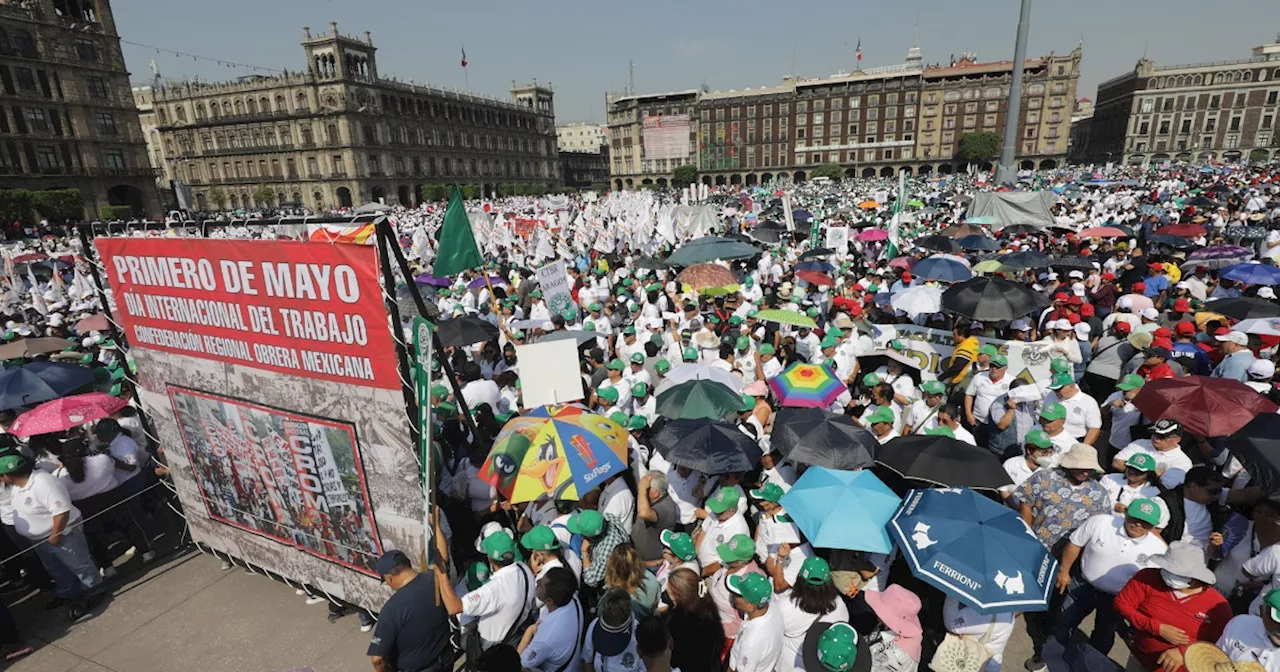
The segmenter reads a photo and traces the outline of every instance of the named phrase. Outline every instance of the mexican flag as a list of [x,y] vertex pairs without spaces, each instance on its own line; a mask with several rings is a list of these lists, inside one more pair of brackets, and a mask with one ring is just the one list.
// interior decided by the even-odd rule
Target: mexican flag
[[901,214],[906,202],[905,189],[905,172],[898,172],[899,180],[897,197],[895,200],[892,217],[888,227],[888,244],[886,250],[886,258],[891,259],[895,258],[899,255],[900,223]]
[[455,184],[448,204],[443,224],[438,233],[438,250],[432,273],[437,277],[453,276],[482,265],[482,260],[469,219],[465,210],[460,190]]

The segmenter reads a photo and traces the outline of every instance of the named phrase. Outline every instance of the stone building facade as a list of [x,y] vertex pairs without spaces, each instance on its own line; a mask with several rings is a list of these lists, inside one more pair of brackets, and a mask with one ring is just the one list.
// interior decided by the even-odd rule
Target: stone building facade
[[555,133],[553,95],[550,86],[513,84],[509,101],[397,81],[379,76],[375,47],[367,31],[362,39],[340,34],[335,22],[328,33],[314,35],[304,27],[305,71],[244,78],[226,83],[171,82],[152,92],[156,129],[148,138],[167,175],[181,185],[190,185],[197,210],[256,208],[283,204],[317,211],[381,200],[404,205],[419,204],[423,184],[474,184],[493,195],[500,184],[558,184],[561,180]]
[[1172,161],[1194,162],[1251,160],[1266,161],[1280,157],[1280,136],[1275,129],[1280,113],[1280,36],[1272,43],[1255,47],[1248,59],[1208,63],[1161,66],[1148,59],[1140,60],[1133,71],[1099,84],[1085,157],[1096,163],[1112,161],[1129,165],[1142,165]]
[[79,188],[86,217],[98,217],[100,207],[108,205],[132,205],[136,214],[161,215],[152,168],[149,162],[109,0],[0,0],[0,177],[0,186],[35,190]]

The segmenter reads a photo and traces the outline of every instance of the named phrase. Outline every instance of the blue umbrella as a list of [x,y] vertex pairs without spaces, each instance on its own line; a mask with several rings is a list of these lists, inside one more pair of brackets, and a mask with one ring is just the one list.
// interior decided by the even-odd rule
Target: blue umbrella
[[995,251],[1000,249],[1000,244],[993,239],[983,235],[974,234],[958,238],[956,242],[964,249],[970,250]]
[[795,271],[814,271],[822,273],[831,274],[837,270],[833,264],[823,261],[810,260],[797,263],[794,268]]
[[889,553],[893,543],[884,529],[886,524],[902,500],[870,471],[842,471],[812,465],[780,500],[781,505],[814,547]]
[[1054,588],[1058,562],[1016,512],[968,488],[911,490],[888,524],[888,529],[917,577],[984,614],[1045,611]]
[[935,280],[949,282],[960,282],[972,278],[972,271],[959,262],[952,259],[932,257],[917,263],[911,270],[913,276],[929,280]]
[[26,365],[6,370],[0,374],[0,409],[7,410],[36,404],[61,397],[94,382],[93,370],[83,366],[49,361],[37,361]]
[[792,216],[795,221],[807,221],[812,219],[812,214],[808,210],[802,209],[797,209],[792,211]]
[[1240,263],[1228,267],[1220,271],[1220,277],[1251,285],[1280,285],[1280,268],[1267,265],[1250,263]]

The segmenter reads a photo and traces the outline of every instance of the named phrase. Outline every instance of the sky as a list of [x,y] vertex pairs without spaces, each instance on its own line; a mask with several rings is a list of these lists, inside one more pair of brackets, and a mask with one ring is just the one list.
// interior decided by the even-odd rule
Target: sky
[[[911,45],[918,16],[918,41],[926,63],[945,62],[965,51],[975,51],[980,61],[1010,60],[1013,54],[1019,11],[1018,0],[903,0],[875,3],[858,0],[756,0],[680,2],[661,0],[621,3],[578,0],[455,2],[388,0],[221,0],[217,2],[158,0],[117,0],[113,5],[120,38],[149,46],[122,45],[133,83],[149,84],[152,59],[166,78],[234,79],[254,71],[217,63],[218,59],[274,69],[303,70],[302,26],[324,33],[335,20],[343,34],[372,33],[381,75],[507,99],[511,81],[550,83],[555,91],[556,123],[605,121],[604,93],[625,90],[631,60],[638,94],[708,88],[721,90],[777,85],[787,73],[816,78],[854,67],[856,43],[861,42],[864,68],[901,63]],[[1084,52],[1077,96],[1094,98],[1098,83],[1131,70],[1142,54],[1162,65],[1248,58],[1251,47],[1274,41],[1280,28],[1280,0],[1219,0],[1209,5],[1199,0],[1034,0],[1027,56],[1069,52],[1083,40]],[[155,50],[174,50],[214,60],[205,61]],[[459,61],[465,45],[468,64],[465,75]]]

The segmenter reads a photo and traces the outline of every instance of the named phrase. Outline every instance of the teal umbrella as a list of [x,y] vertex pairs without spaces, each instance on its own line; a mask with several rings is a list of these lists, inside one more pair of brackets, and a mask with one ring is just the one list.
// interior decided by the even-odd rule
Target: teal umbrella
[[657,396],[656,410],[659,415],[674,419],[707,419],[718,420],[738,412],[743,403],[742,396],[720,383],[705,379],[693,379],[670,387]]
[[672,266],[685,266],[717,260],[743,259],[761,254],[761,250],[755,246],[733,239],[715,236],[708,236],[693,241],[675,250],[665,261]]

